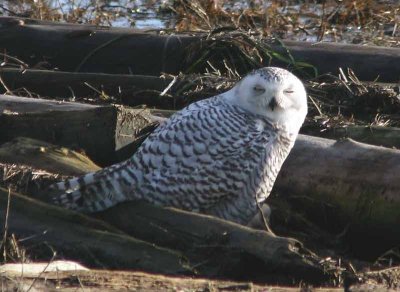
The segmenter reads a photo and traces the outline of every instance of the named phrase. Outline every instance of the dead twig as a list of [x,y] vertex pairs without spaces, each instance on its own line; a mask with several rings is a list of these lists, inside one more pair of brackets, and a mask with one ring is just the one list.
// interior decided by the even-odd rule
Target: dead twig
[[10,208],[11,198],[11,188],[9,188],[8,191],[8,196],[6,213],[5,217],[4,230],[2,243],[3,249],[3,261],[6,262],[7,260],[7,248],[6,241],[7,243],[8,221]]

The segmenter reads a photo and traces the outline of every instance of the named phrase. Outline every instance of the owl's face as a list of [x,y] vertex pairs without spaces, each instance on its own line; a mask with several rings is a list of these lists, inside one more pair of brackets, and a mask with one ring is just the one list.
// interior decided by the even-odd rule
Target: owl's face
[[264,67],[248,74],[231,89],[227,94],[227,99],[244,109],[252,113],[266,117],[270,121],[286,128],[291,133],[297,134],[304,120],[307,113],[307,95],[303,83],[295,76],[287,70],[275,67]]

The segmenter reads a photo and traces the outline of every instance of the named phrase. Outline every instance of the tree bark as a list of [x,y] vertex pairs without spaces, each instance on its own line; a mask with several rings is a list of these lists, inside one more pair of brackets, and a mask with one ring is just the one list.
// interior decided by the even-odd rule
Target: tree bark
[[[188,55],[201,48],[205,35],[162,35],[155,32],[120,28],[109,28],[86,25],[59,24],[29,19],[20,18],[0,17],[0,48],[9,54],[22,60],[31,67],[42,68],[57,68],[63,71],[80,72],[97,72],[119,74],[137,74],[159,76],[161,72],[177,74],[192,64],[185,64]],[[284,41],[285,49],[280,45],[271,45],[278,52],[285,52],[286,48],[290,51],[295,60],[309,63],[315,66],[321,74],[327,73],[338,74],[338,67],[347,68],[352,68],[360,80],[375,80],[379,75],[379,81],[386,82],[397,82],[400,74],[400,67],[395,65],[400,63],[400,50],[396,48],[372,47],[331,43],[317,43]],[[274,61],[272,65],[285,65]],[[29,43],[29,46],[21,46],[21,43]],[[240,68],[240,59],[236,64]]]

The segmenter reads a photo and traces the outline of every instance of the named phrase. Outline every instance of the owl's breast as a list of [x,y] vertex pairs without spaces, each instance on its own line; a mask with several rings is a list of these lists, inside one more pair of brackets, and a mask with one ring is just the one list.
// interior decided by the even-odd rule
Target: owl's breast
[[269,195],[272,190],[274,183],[281,168],[290,151],[294,144],[294,140],[285,133],[275,129],[276,130],[265,134],[261,134],[259,138],[260,140],[259,156],[256,168],[252,173],[251,182],[252,192],[255,196],[258,203],[263,202]]

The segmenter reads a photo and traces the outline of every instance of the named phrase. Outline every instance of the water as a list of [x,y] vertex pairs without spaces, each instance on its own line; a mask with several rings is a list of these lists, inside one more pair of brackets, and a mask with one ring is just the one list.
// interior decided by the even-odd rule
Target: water
[[147,29],[151,28],[158,29],[163,29],[173,25],[173,16],[169,13],[162,12],[168,5],[167,1],[135,0],[137,1],[127,0],[121,0],[117,1],[103,0],[98,1],[94,0],[35,0],[28,2],[21,0],[0,0],[0,15],[14,16],[14,14],[41,19],[48,19],[80,23],[93,23],[118,27],[133,27],[141,29]]
[[168,4],[163,1],[137,1],[122,0],[118,1],[110,1],[108,5],[111,13],[115,13],[119,15],[115,19],[111,21],[111,26],[122,27],[134,27],[140,29],[163,29],[169,27],[171,21],[172,15],[167,13],[161,13],[162,7]]

